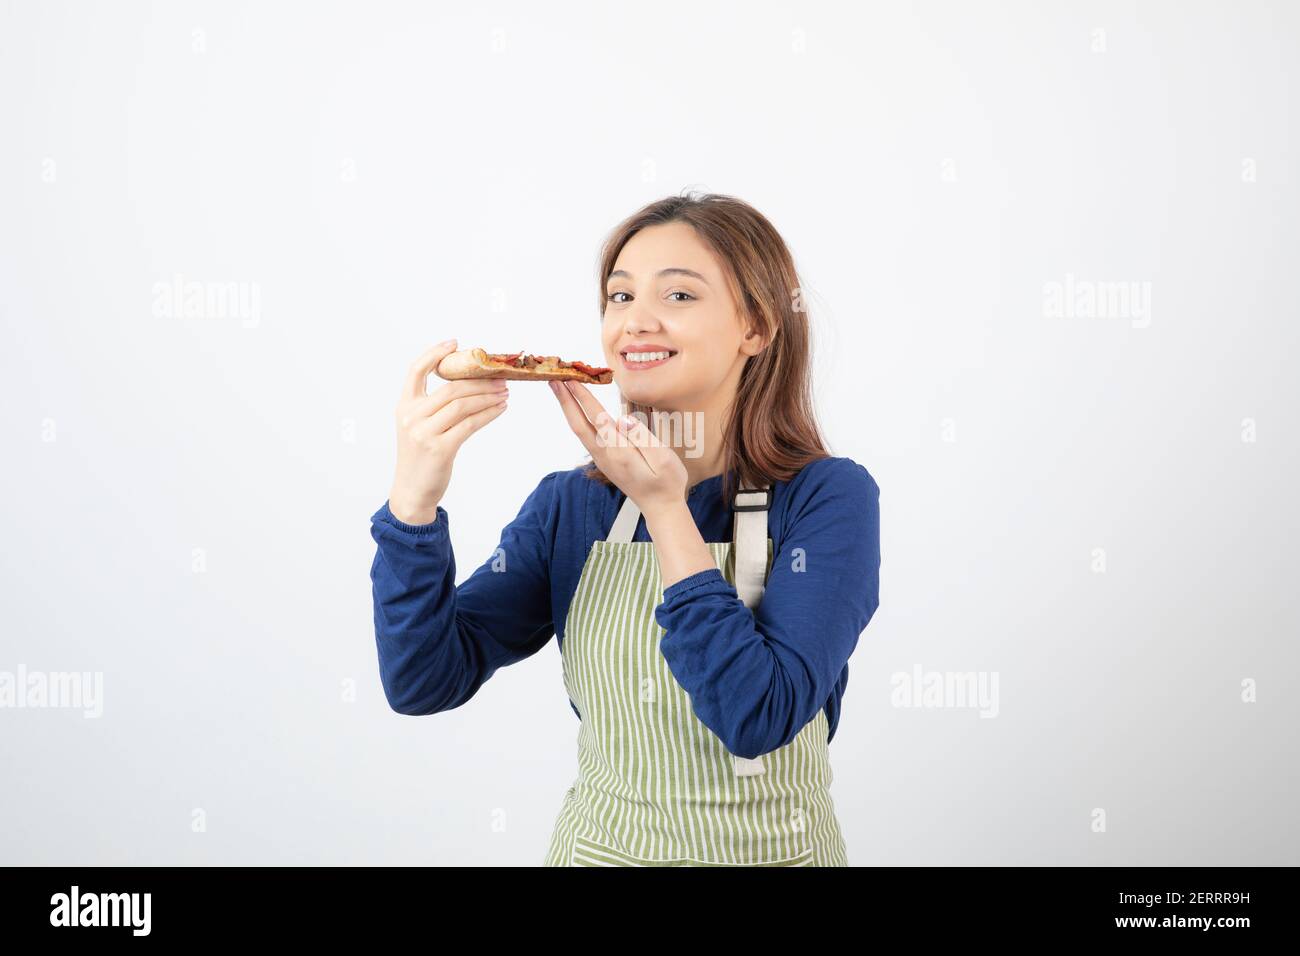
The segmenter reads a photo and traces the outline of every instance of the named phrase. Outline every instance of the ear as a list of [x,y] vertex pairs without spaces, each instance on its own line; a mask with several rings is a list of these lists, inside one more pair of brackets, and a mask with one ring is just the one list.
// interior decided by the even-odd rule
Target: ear
[[765,336],[751,325],[747,330],[740,344],[741,353],[751,356],[756,355],[764,349],[768,344]]

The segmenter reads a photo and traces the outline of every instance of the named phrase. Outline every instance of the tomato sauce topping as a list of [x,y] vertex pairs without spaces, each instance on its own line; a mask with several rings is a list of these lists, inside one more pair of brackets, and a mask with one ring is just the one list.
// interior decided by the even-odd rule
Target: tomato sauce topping
[[572,368],[591,376],[596,377],[613,370],[604,367],[592,366],[582,362],[567,362],[562,360],[557,356],[536,356],[521,351],[512,354],[488,353],[488,360],[518,368],[534,368],[540,365],[548,364],[561,368]]

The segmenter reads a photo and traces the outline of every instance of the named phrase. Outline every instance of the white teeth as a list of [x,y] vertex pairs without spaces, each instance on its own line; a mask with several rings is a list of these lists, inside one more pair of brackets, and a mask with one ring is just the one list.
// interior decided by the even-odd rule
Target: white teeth
[[627,360],[631,362],[648,362],[668,358],[670,353],[665,351],[650,353],[626,353]]

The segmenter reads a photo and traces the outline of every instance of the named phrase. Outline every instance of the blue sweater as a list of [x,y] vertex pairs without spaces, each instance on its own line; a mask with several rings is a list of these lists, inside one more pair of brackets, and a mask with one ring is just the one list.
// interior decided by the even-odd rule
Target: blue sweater
[[[848,678],[847,661],[879,603],[879,488],[867,469],[848,458],[828,457],[808,464],[788,482],[774,481],[767,528],[773,541],[773,563],[760,604],[752,613],[716,567],[689,576],[667,587],[654,615],[665,633],[659,646],[673,675],[690,697],[695,714],[735,755],[752,758],[787,744],[824,707],[833,739]],[[394,518],[386,502],[372,518],[372,535],[378,546],[371,570],[379,670],[387,701],[398,714],[421,715],[447,711],[465,704],[497,669],[535,654],[555,635],[560,646],[571,600],[592,541],[605,538],[624,499],[623,492],[585,477],[582,466],[546,474],[501,534],[499,548],[458,587],[447,512],[440,506],[432,523],[412,526]],[[690,490],[687,505],[705,541],[731,541],[733,514],[721,495],[723,475],[705,479]],[[632,540],[650,541],[642,516]]]

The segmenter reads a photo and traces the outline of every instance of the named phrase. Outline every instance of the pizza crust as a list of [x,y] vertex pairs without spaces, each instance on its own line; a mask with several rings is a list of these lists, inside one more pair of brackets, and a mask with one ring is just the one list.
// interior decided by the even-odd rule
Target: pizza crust
[[438,376],[449,381],[469,379],[537,380],[568,380],[591,384],[609,384],[612,380],[612,370],[594,376],[577,369],[555,365],[552,357],[548,357],[535,369],[518,368],[492,361],[483,348],[471,348],[450,353],[440,363],[435,371]]

